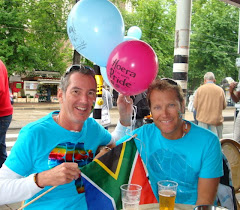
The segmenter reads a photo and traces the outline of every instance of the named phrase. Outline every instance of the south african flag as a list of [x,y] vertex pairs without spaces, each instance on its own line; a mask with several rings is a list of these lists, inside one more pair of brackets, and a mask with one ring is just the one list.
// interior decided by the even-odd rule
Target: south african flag
[[89,210],[108,209],[108,210],[115,209],[122,209],[121,199],[121,195],[120,186],[127,183],[138,184],[142,186],[142,190],[140,204],[157,203],[157,201],[154,195],[148,180],[145,169],[142,162],[141,158],[138,152],[135,143],[134,138],[119,145],[98,159],[96,159],[92,162],[81,169],[86,198]]

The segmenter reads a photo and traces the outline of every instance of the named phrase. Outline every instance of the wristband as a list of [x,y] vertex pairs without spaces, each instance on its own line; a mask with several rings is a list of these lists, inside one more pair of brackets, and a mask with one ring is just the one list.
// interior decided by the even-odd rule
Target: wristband
[[36,185],[40,188],[45,188],[40,186],[39,186],[37,182],[38,173],[34,174],[34,181]]

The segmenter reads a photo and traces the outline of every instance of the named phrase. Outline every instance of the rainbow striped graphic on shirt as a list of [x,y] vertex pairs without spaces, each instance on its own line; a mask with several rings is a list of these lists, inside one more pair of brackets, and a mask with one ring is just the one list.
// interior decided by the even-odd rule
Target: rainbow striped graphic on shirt
[[[62,163],[67,162],[73,162],[78,163],[78,166],[81,167],[86,165],[91,162],[92,162],[93,158],[93,155],[92,150],[85,150],[84,147],[84,143],[79,143],[75,144],[70,142],[65,142],[67,143],[62,143],[58,145],[50,152],[48,160],[48,164],[49,168],[52,168]],[[75,183],[78,193],[80,193],[84,192],[84,188],[83,186],[82,179],[80,178],[75,181]]]

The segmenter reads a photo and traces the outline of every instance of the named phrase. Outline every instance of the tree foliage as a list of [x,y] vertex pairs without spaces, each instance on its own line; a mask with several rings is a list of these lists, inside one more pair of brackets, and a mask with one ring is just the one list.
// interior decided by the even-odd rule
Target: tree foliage
[[66,22],[67,16],[71,8],[72,2],[67,0],[43,0],[39,1],[31,0],[0,0],[0,20],[1,24],[0,31],[0,38],[2,42],[0,46],[0,57],[5,63],[10,74],[14,72],[25,73],[34,69],[54,71],[62,71],[66,68],[66,64],[71,58],[70,54],[71,48],[66,42],[68,39],[66,31]]
[[3,0],[0,0],[0,20],[1,24],[0,31],[0,38],[1,42],[0,49],[0,57],[6,65],[9,71],[10,72],[23,70],[27,68],[32,67],[33,62],[33,58],[31,55],[31,49],[25,41],[25,37],[26,37],[28,33],[25,29],[25,25],[24,25],[27,21],[27,16],[25,16],[25,12],[22,8],[22,3],[18,1],[11,0],[7,1]]
[[215,74],[218,85],[226,77],[232,77],[236,80],[238,74],[235,62],[237,56],[238,36],[239,9],[218,0],[197,0],[193,2],[192,21],[192,30],[190,47],[189,80],[189,87],[193,89],[199,86],[203,79],[203,75],[207,72],[211,71]]
[[138,26],[142,31],[142,35],[141,39],[150,45],[154,50],[157,55],[159,63],[159,75],[162,77],[172,77],[173,54],[174,50],[174,43],[175,21],[175,16],[176,6],[174,1],[164,0],[139,0],[135,6],[135,12],[131,13],[126,12],[122,12],[123,14],[126,27],[126,32],[132,26]]

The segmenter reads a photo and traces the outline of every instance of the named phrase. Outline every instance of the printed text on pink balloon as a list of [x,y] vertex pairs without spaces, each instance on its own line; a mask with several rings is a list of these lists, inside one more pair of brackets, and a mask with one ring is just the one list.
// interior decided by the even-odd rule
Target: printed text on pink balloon
[[129,88],[130,88],[132,84],[128,82],[126,82],[126,78],[124,79],[120,77],[125,77],[129,76],[133,78],[134,78],[136,77],[136,73],[129,70],[124,67],[123,67],[119,64],[119,60],[115,59],[110,70],[110,78],[112,83],[121,84],[119,85],[125,86]]

